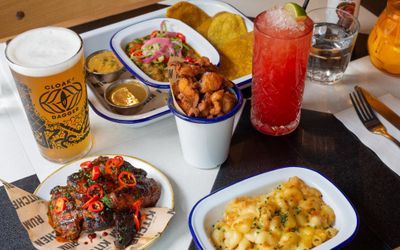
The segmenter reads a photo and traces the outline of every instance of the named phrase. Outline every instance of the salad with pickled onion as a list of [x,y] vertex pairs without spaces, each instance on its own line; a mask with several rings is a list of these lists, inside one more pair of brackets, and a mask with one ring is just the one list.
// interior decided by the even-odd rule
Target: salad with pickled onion
[[127,44],[125,51],[132,61],[144,72],[150,77],[155,80],[163,82],[168,82],[168,75],[167,66],[170,57],[180,57],[190,62],[200,57],[192,47],[186,43],[186,37],[181,33],[167,31],[166,23],[162,21],[160,30],[155,30],[148,35],[141,38],[137,38]]

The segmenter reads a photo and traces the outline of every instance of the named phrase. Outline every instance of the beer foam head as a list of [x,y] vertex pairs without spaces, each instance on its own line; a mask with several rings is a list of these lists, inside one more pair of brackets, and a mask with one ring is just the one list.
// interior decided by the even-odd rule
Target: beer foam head
[[6,54],[10,67],[15,71],[21,74],[31,76],[44,76],[53,75],[64,71],[74,65],[79,59],[81,50],[82,42],[79,36],[74,32],[68,29],[59,27],[44,27],[27,31],[19,35],[9,42],[6,49]]

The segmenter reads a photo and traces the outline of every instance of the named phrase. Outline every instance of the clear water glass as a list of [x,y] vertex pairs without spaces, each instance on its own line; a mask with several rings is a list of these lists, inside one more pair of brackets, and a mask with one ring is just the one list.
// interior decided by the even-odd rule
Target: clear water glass
[[357,37],[360,25],[356,17],[342,10],[333,8],[320,8],[308,12],[308,16],[314,21],[314,27],[312,39],[312,45],[308,61],[307,76],[311,81],[327,85],[336,83],[342,79],[345,71],[351,58],[352,51]]

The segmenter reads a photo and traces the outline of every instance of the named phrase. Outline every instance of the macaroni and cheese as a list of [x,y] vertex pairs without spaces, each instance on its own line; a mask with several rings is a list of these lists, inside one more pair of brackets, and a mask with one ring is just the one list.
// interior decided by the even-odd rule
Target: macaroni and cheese
[[275,188],[271,193],[262,195],[255,197],[240,197],[233,200],[228,204],[225,210],[223,219],[217,222],[213,227],[211,237],[214,244],[217,249],[233,249],[237,250],[254,249],[263,250],[306,249],[310,249],[335,236],[339,231],[333,227],[335,220],[334,210],[322,201],[322,194],[316,188],[310,187],[297,177],[291,177],[288,181]]

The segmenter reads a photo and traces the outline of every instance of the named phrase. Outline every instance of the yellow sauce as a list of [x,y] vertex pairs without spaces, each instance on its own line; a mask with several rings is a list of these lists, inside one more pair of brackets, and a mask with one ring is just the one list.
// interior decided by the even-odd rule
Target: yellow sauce
[[111,92],[108,99],[115,105],[119,106],[126,107],[132,106],[141,102],[146,98],[146,92],[143,87],[138,84],[134,82],[130,82],[132,83],[125,83],[118,86],[114,89]]
[[103,73],[101,74],[114,72],[122,68],[123,66],[118,60],[115,56],[113,52],[109,51],[106,51],[99,53],[90,58],[87,64],[88,68],[89,71],[95,73]]
[[123,88],[119,88],[111,94],[111,100],[113,104],[120,106],[131,106],[136,104],[140,102],[139,101],[126,87],[121,87]]

